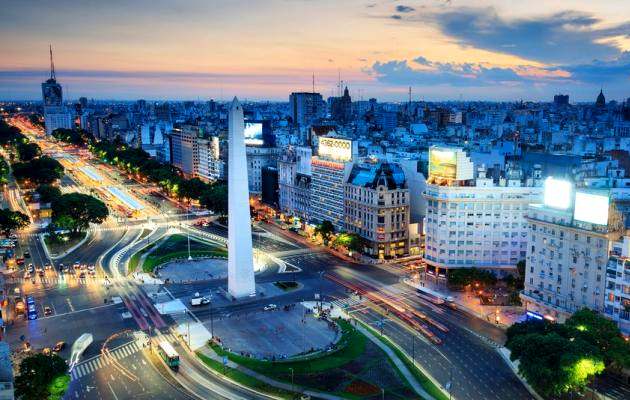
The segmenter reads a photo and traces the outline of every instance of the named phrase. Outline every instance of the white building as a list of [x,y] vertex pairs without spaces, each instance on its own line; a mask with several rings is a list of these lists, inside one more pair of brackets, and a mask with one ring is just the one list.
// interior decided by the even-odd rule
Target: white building
[[309,220],[311,185],[311,165],[312,151],[310,147],[288,147],[278,161],[279,203],[279,207],[282,212],[288,215],[298,217],[306,221]]
[[247,162],[249,189],[250,193],[260,194],[262,189],[262,171],[263,167],[276,166],[279,153],[280,153],[280,149],[273,147],[246,146],[246,148]]
[[199,156],[198,159],[197,176],[201,179],[207,181],[225,180],[225,162],[220,155],[220,140],[218,136],[211,136],[206,138],[199,138],[198,151]]
[[607,266],[612,243],[619,238],[623,228],[620,214],[610,207],[610,190],[595,190],[575,189],[571,183],[550,178],[545,183],[544,203],[533,204],[529,207],[527,218],[529,225],[529,242],[527,250],[525,288],[520,295],[527,310],[544,316],[549,319],[562,322],[574,312],[585,307],[600,312],[604,312],[604,297]]
[[467,155],[460,149],[455,149],[432,147],[429,153],[429,176],[424,196],[427,201],[425,224],[425,260],[427,264],[427,272],[436,276],[444,275],[442,270],[456,268],[479,268],[497,270],[514,270],[518,261],[525,259],[526,255],[528,225],[525,216],[528,204],[538,201],[543,191],[540,187],[525,186],[520,175],[508,170],[508,176],[516,175],[511,179],[499,179],[496,183],[493,179],[485,178],[485,169],[480,167],[477,179],[473,179],[473,165]]
[[357,143],[349,139],[330,137],[319,137],[318,156],[312,157],[311,203],[310,220],[318,224],[328,219],[339,232],[344,229],[344,187],[354,162],[358,156],[358,148]]
[[612,244],[611,254],[606,269],[606,281],[604,301],[604,312],[606,316],[616,321],[622,333],[626,336],[630,336],[630,236],[626,235],[620,240]]

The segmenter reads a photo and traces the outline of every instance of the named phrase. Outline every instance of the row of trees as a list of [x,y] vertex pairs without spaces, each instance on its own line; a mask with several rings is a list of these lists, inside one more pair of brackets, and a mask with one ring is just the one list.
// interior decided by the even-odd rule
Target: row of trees
[[328,220],[324,220],[314,228],[314,233],[320,236],[326,245],[330,244],[334,247],[344,247],[349,250],[359,252],[363,251],[365,243],[364,239],[358,235],[354,233],[341,232],[332,240],[335,233],[335,228],[332,222]]
[[583,390],[595,376],[601,373],[607,368],[617,370],[630,367],[630,344],[621,337],[619,329],[615,323],[588,309],[583,309],[573,314],[564,324],[551,323],[545,320],[530,320],[512,325],[507,331],[507,339],[506,347],[511,350],[511,360],[519,360],[519,372],[523,375],[536,391],[544,396],[556,397]]
[[56,378],[62,377],[68,373],[68,365],[64,359],[55,354],[45,355],[41,353],[37,353],[22,360],[19,366],[19,373],[15,378],[15,397],[19,399],[48,399],[51,394],[49,389]]
[[144,178],[158,185],[166,192],[180,200],[197,201],[203,206],[220,214],[227,214],[227,187],[225,182],[206,183],[197,178],[187,179],[182,177],[178,169],[169,164],[160,162],[151,157],[143,150],[128,146],[119,139],[112,141],[102,141],[96,142],[90,134],[84,131],[57,130],[52,134],[56,138],[65,142],[80,145],[87,144],[91,152],[102,160],[140,178]]
[[489,271],[480,270],[476,268],[459,268],[455,269],[449,269],[447,273],[448,281],[449,285],[459,287],[467,286],[474,283],[478,283],[484,286],[494,285],[497,281],[495,274]]

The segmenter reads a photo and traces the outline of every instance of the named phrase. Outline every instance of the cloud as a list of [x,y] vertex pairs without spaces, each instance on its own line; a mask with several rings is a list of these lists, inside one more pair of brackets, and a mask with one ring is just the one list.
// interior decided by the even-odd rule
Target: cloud
[[620,89],[630,90],[630,52],[624,52],[616,59],[609,61],[597,61],[574,65],[564,65],[544,67],[536,67],[529,65],[522,65],[511,67],[494,66],[484,63],[446,63],[431,61],[421,55],[410,61],[404,60],[394,60],[382,62],[377,62],[372,65],[372,72],[376,77],[378,81],[388,84],[405,86],[410,85],[438,85],[442,84],[461,87],[475,86],[479,87],[490,86],[535,84],[568,85],[594,85],[615,86]]
[[396,8],[396,12],[401,13],[409,13],[415,11],[415,8],[409,6],[401,5],[397,5]]
[[401,20],[402,18],[402,16],[394,14],[395,15],[391,15],[390,18],[396,20]]
[[508,19],[498,15],[495,9],[491,8],[451,8],[419,17],[425,22],[436,24],[443,34],[454,39],[461,45],[518,56],[526,59],[547,63],[561,64],[568,63],[587,63],[595,59],[608,60],[618,57],[622,51],[615,42],[607,39],[622,36],[630,38],[630,21],[605,28],[598,27],[603,22],[591,14],[574,11],[566,11],[546,16],[514,19]]
[[446,63],[432,62],[423,57],[418,57],[419,64],[425,68],[414,68],[405,60],[396,60],[385,62],[377,62],[373,64],[372,69],[378,80],[382,83],[394,85],[438,85],[442,84],[461,87],[474,86],[488,86],[492,85],[523,82],[526,78],[521,77],[517,72],[509,68],[490,67],[479,64],[467,63],[460,64],[456,63]]

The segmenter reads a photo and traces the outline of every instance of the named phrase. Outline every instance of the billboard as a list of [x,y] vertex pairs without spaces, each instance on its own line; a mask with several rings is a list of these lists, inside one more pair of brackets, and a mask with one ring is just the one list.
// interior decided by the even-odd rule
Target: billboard
[[263,137],[263,122],[253,122],[245,121],[244,126],[244,130],[245,144],[252,146],[261,146],[264,144]]
[[571,182],[564,180],[548,177],[544,183],[544,204],[549,207],[564,210],[568,209],[571,205],[573,187]]
[[318,153],[319,157],[331,159],[335,161],[341,161],[343,162],[352,160],[352,151],[353,145],[351,140],[338,138],[320,137],[319,142]]
[[457,153],[453,150],[430,148],[429,151],[429,177],[437,177],[447,179],[456,179],[457,175]]
[[598,194],[583,192],[576,192],[575,199],[574,216],[574,220],[601,225],[608,225],[609,205],[609,198],[608,194]]

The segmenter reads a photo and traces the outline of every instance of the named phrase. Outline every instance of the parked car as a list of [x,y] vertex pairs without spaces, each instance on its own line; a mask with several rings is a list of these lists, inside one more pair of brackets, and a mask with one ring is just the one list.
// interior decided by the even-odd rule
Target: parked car
[[265,311],[271,311],[277,309],[277,306],[274,304],[269,304],[262,309]]
[[44,314],[45,316],[49,316],[52,315],[53,312],[51,308],[52,307],[46,306],[44,308]]
[[31,256],[29,251],[24,251],[23,254],[24,258],[30,258]]

